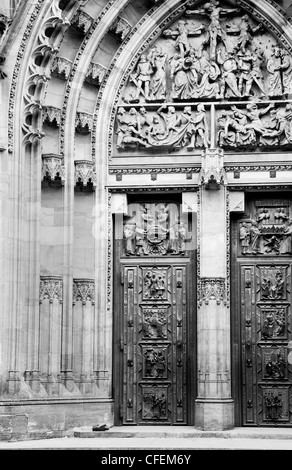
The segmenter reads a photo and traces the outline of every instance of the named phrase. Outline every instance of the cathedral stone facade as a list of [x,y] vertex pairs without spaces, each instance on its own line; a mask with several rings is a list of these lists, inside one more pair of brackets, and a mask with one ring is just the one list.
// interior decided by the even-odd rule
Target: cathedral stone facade
[[0,440],[65,436],[80,426],[181,425],[206,430],[222,430],[242,426],[292,426],[292,197],[292,10],[290,1],[258,0],[37,0],[3,0],[0,9],[0,59],[1,245],[0,386]]

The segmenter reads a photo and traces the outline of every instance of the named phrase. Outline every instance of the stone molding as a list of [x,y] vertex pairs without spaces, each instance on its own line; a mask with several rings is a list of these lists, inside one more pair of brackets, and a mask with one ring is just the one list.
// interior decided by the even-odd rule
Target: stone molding
[[178,167],[152,167],[142,168],[144,167],[120,168],[109,168],[109,174],[114,175],[123,174],[121,175],[140,174],[144,174],[161,173],[165,174],[178,173],[198,173],[202,170],[199,166],[195,167],[183,167]]

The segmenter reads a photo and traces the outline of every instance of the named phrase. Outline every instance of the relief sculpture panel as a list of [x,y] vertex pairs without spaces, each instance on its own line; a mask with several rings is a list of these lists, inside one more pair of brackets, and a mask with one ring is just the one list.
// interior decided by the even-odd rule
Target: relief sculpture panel
[[292,59],[290,54],[264,24],[259,22],[241,8],[235,8],[227,1],[213,0],[187,6],[184,14],[162,29],[161,35],[139,54],[124,89],[116,112],[115,129],[115,148],[120,156],[126,151],[148,153],[152,151],[156,153],[166,150],[178,153],[189,151],[200,153],[214,142],[227,150],[242,149],[247,146],[252,150],[262,148],[289,147],[292,143],[292,106],[289,100],[292,93]]
[[[124,228],[124,238],[125,254],[128,256],[146,256],[177,255],[184,256],[186,253],[186,246],[189,236],[186,221],[181,218],[178,210],[178,206],[174,204],[169,205],[164,203],[154,204],[138,204],[132,211],[132,216],[125,219]],[[155,283],[156,289],[159,282],[162,288],[163,279],[154,281],[154,277],[151,282],[146,276],[146,282],[150,283],[149,288],[153,291]]]

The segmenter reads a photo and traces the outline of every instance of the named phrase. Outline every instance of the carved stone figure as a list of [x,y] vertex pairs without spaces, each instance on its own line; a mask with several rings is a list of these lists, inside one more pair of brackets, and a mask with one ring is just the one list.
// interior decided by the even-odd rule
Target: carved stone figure
[[172,90],[171,95],[173,99],[189,99],[192,97],[196,97],[196,90],[198,86],[198,76],[194,62],[193,55],[189,55],[188,58],[182,58],[179,54],[175,54],[170,63],[171,69],[170,78],[173,79]]
[[161,48],[159,49],[155,45],[150,51],[148,58],[150,61],[152,67],[153,73],[151,77],[150,88],[150,100],[155,101],[160,101],[165,100],[166,96],[166,72],[165,68],[166,66],[167,54],[163,52]]
[[178,20],[177,30],[173,30],[169,29],[164,31],[164,35],[174,37],[176,38],[175,44],[175,48],[179,51],[181,58],[184,58],[187,53],[189,52],[190,48],[190,44],[188,38],[190,34],[194,35],[201,34],[203,28],[203,24],[197,27],[189,25],[185,20]]
[[210,18],[210,23],[207,30],[207,36],[204,43],[210,45],[210,59],[215,61],[216,57],[217,46],[220,41],[226,45],[226,33],[221,26],[220,21],[220,17],[223,15],[227,15],[231,13],[238,12],[238,9],[225,9],[220,7],[220,2],[216,0],[212,0],[204,5],[203,9],[199,10],[187,11],[187,15],[192,15],[196,14],[205,15]]
[[281,136],[282,134],[282,139],[281,144],[284,145],[291,144],[292,142],[292,104],[288,103],[285,108],[285,112],[281,121],[281,127],[282,131]]
[[240,72],[238,88],[241,96],[246,96],[248,97],[252,95],[252,89],[254,84],[257,86],[261,93],[259,96],[264,96],[266,95],[263,83],[263,74],[261,69],[263,60],[263,54],[258,48],[256,52],[252,53],[248,50],[243,53],[241,49],[238,53],[238,68]]
[[[197,53],[197,58],[196,67],[201,77],[197,94],[199,98],[220,98],[220,86],[218,81],[221,72],[219,67],[215,61],[209,61],[206,57],[200,49]],[[196,98],[195,94],[192,98]]]
[[139,137],[140,133],[138,127],[137,111],[134,107],[130,110],[128,115],[125,114],[125,108],[121,107],[118,112],[117,121],[118,119],[118,123],[117,136],[118,134],[117,143],[117,148],[123,148],[133,144],[138,145],[136,144],[140,144],[143,146],[147,146],[147,142],[146,142]]
[[243,111],[239,109],[232,105],[230,112],[224,111],[220,114],[219,121],[218,142],[219,146],[232,146],[237,147],[241,146],[254,145],[256,142],[256,135],[253,129],[248,126],[248,120],[246,115]]
[[235,50],[239,51],[239,50],[244,54],[246,53],[247,49],[247,45],[251,43],[253,39],[253,35],[262,28],[262,25],[260,24],[255,27],[252,27],[249,20],[249,16],[247,15],[243,15],[242,19],[241,17],[241,22],[239,26],[240,30],[240,33],[238,39],[238,43]]
[[292,94],[292,61],[291,57],[289,53],[286,49],[281,49],[282,67],[281,66],[282,71],[283,89],[283,94],[288,95]]
[[153,68],[151,62],[147,57],[146,54],[142,54],[136,68],[136,72],[131,77],[132,82],[136,85],[136,94],[132,97],[130,101],[134,103],[139,102],[139,98],[142,93],[146,101],[149,99],[151,74],[153,74]]
[[267,70],[270,75],[269,84],[269,96],[274,97],[278,97],[283,94],[282,81],[282,74],[281,72],[282,68],[282,64],[280,48],[278,46],[274,46],[270,57],[267,62]]
[[222,98],[237,97],[241,97],[241,94],[238,88],[237,77],[238,70],[238,66],[235,53],[233,52],[228,53],[225,51],[218,50],[217,55],[217,61],[221,66],[222,71],[221,78],[221,90],[220,97]]

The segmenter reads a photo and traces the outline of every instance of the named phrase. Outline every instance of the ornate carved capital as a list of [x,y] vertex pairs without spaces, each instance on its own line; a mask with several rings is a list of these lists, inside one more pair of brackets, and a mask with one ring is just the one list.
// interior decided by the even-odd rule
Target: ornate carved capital
[[105,75],[107,69],[103,66],[97,63],[91,63],[88,70],[86,74],[86,81],[100,85]]
[[72,20],[72,24],[76,29],[84,34],[86,34],[89,30],[93,23],[93,18],[88,14],[83,11],[79,10],[73,18]]
[[61,155],[49,154],[43,154],[42,157],[42,180],[47,179],[54,180],[57,178],[61,178],[62,185],[63,183],[64,185],[65,178],[65,174],[63,164],[63,158]]
[[123,41],[132,29],[132,25],[126,20],[123,18],[117,18],[117,19],[112,25],[110,29]]
[[54,300],[58,300],[61,304],[63,300],[63,281],[61,276],[41,276],[40,279],[40,303],[44,302],[43,301],[43,300],[48,299],[51,304]]
[[219,306],[222,301],[226,305],[227,302],[226,297],[226,278],[211,278],[203,277],[198,280],[198,305],[201,306],[204,302],[207,306],[211,300],[215,300]]
[[44,106],[43,109],[42,117],[43,123],[45,123],[59,127],[61,119],[61,111],[60,109],[53,106]]
[[58,78],[68,79],[71,71],[72,65],[72,61],[62,57],[56,57],[53,62],[52,68],[51,69],[51,73]]
[[85,187],[88,183],[92,183],[94,188],[95,186],[96,188],[96,174],[94,164],[94,162],[85,160],[81,160],[79,161],[75,161],[75,184],[78,183],[82,183]]
[[95,283],[93,279],[73,279],[73,303],[74,303],[79,300],[81,300],[84,305],[87,301],[90,301],[93,305],[95,302]]
[[80,132],[81,133],[90,133],[92,129],[93,123],[93,118],[92,114],[87,113],[83,112],[77,112],[76,116],[75,125],[76,131]]
[[202,154],[202,167],[200,181],[201,185],[206,189],[219,189],[224,183],[223,155],[223,151],[220,149],[206,149]]

